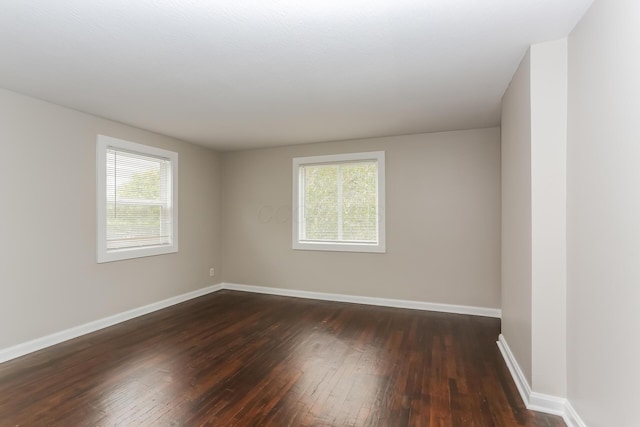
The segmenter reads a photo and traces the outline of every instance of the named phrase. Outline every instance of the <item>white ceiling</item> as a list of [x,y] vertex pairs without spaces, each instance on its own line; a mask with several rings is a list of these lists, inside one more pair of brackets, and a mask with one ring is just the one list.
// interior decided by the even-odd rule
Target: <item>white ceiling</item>
[[222,150],[498,126],[501,97],[529,44],[567,36],[593,0],[100,0],[0,0],[0,87],[29,95],[89,113]]

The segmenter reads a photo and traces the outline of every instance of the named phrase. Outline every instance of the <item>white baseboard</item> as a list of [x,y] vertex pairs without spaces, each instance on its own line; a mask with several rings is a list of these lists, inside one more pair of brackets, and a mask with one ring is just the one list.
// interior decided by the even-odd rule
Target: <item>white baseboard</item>
[[210,286],[127,311],[71,328],[0,350],[0,363],[14,359],[25,355],[104,328],[159,310],[178,304],[182,302],[225,289],[248,292],[321,300],[362,304],[450,313],[500,318],[502,313],[500,309],[412,301],[316,292],[226,283]]
[[[450,313],[500,318],[502,310],[498,309],[392,299],[306,291],[228,283],[210,286],[117,314],[7,348],[0,350],[0,363],[14,359],[25,355],[104,328],[208,294],[225,289],[245,292],[349,303]],[[529,409],[562,416],[569,427],[587,427],[567,399],[533,392],[520,368],[503,335],[500,335],[497,344],[525,405]]]
[[568,427],[586,427],[568,400],[564,398],[533,392],[527,380],[517,362],[504,336],[500,334],[497,344],[519,392],[522,399],[527,409],[561,416],[564,420]]
[[25,355],[54,345],[128,320],[190,300],[223,289],[222,285],[218,284],[200,289],[137,308],[120,313],[52,334],[4,349],[0,349],[0,363],[14,359]]
[[529,396],[529,401],[526,407],[531,410],[547,413],[555,415],[564,416],[567,399],[559,397],[535,392],[531,392]]
[[531,388],[508,345],[504,336],[500,333],[497,343],[499,349],[502,355],[514,381],[521,397],[527,408],[529,407],[529,397],[532,392]]
[[[104,328],[208,294],[225,289],[246,292],[321,300],[430,311],[501,318],[501,309],[424,302],[316,292],[226,283],[210,286],[120,313],[4,349],[0,349],[0,363],[14,359],[25,355]],[[587,427],[567,399],[533,392],[508,345],[504,336],[500,335],[497,344],[525,405],[528,409],[562,416],[569,427]]]
[[587,427],[586,423],[582,420],[578,414],[569,401],[568,400],[565,409],[565,413],[563,416],[563,418],[568,427]]
[[258,286],[229,283],[222,283],[224,289],[248,292],[292,297],[310,299],[361,304],[388,307],[459,314],[472,315],[497,318],[501,317],[501,309],[456,305],[405,300],[349,295],[343,294],[327,293]]

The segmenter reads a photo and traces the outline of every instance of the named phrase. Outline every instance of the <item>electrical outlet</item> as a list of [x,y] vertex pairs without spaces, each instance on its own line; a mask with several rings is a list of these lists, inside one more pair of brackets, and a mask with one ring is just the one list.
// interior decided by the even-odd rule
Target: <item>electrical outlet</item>
[[210,275],[212,278],[215,274],[215,270],[214,268],[210,268]]

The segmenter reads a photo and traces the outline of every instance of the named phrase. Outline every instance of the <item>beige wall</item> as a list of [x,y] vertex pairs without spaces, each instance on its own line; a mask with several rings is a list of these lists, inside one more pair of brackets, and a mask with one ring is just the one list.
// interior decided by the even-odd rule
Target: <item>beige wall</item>
[[502,293],[503,314],[502,332],[533,392],[562,397],[566,396],[566,159],[567,131],[567,40],[563,39],[533,45],[521,63],[503,99],[502,122]]
[[[6,91],[0,90],[0,139],[2,146],[2,166],[0,170],[0,192],[4,199],[0,217],[0,234],[6,243],[0,247],[0,349],[203,287],[218,281],[209,277],[209,268],[220,264],[219,236],[220,166],[219,155],[209,150]],[[173,254],[100,264],[96,264],[95,156],[96,134],[102,134],[179,152],[180,252]]]
[[532,378],[531,387],[536,392],[562,397],[566,396],[566,162],[567,136],[567,38],[560,40],[532,45],[530,54],[531,72],[531,243],[531,252]]
[[640,3],[636,0],[597,0],[569,39],[568,225],[568,393],[570,400],[585,422],[591,427],[606,426],[629,427],[638,425],[638,414],[640,374],[640,197],[640,27]]
[[532,267],[531,262],[532,246],[531,161],[531,98],[530,53],[528,52],[519,67],[503,98],[502,107],[502,251],[502,332],[530,385],[532,381]]
[[[304,145],[223,154],[223,261],[225,282],[302,290],[500,308],[500,152],[499,129],[490,129]],[[386,151],[386,222],[387,254],[372,254],[291,250],[292,157],[378,150]]]

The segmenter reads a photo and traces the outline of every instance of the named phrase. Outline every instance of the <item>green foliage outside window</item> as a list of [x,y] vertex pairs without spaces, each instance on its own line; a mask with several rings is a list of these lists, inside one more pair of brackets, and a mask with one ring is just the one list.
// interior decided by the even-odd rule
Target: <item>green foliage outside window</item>
[[163,213],[160,205],[161,197],[161,184],[159,167],[142,172],[134,173],[128,181],[115,187],[115,194],[107,201],[107,230],[109,238],[139,240],[141,245],[158,243],[157,238],[150,242],[145,242],[145,237],[161,235]]
[[304,227],[306,240],[332,241],[373,242],[377,241],[377,164],[373,162],[360,162],[328,165],[316,165],[304,167]]

